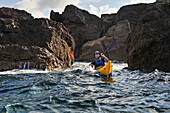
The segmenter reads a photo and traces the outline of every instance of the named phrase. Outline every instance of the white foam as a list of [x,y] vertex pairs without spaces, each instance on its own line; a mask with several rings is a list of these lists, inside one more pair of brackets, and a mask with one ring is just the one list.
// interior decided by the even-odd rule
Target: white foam
[[120,70],[126,67],[128,67],[128,64],[126,63],[112,63],[113,69],[114,70]]
[[0,72],[1,75],[12,74],[21,74],[34,73],[47,73],[50,71],[46,71],[35,69],[14,69],[12,70]]
[[[90,62],[75,62],[72,66],[72,68],[71,69],[67,69],[64,71],[69,71],[73,69],[77,70],[75,69],[81,69],[81,70],[94,72],[95,71],[90,65],[89,67]],[[126,67],[128,67],[128,64],[126,63],[112,63],[113,71],[116,70],[120,70]]]
[[[5,72],[0,72],[1,75],[10,74],[18,74],[33,73],[46,73],[51,72],[46,70],[47,71],[45,71],[38,69],[40,70],[36,69],[12,69],[14,70],[3,71]],[[90,62],[75,62],[72,66],[72,68],[68,68],[65,70],[64,71],[68,71],[75,70],[79,69],[85,71],[95,72],[95,71],[90,65],[89,67]],[[113,72],[115,70],[119,70],[124,69],[122,68],[129,66],[125,63],[112,63],[113,68]],[[59,71],[63,71],[64,70],[57,70]],[[29,63],[28,64],[29,66]]]

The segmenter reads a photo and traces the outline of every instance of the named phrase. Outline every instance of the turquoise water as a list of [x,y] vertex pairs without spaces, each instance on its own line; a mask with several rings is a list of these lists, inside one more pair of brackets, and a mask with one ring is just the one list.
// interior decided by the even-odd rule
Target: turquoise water
[[170,73],[156,71],[149,73],[143,73],[139,71],[129,71],[125,69],[121,69],[128,65],[119,63],[113,65],[114,70],[111,78],[105,78],[101,77],[98,73],[94,72],[88,65],[90,63],[84,63],[76,62],[71,69],[63,70],[56,72],[46,72],[34,70],[16,70],[4,72],[0,72],[0,112],[3,113],[54,113],[63,112],[70,113],[99,112],[103,113],[110,112],[114,112],[137,113],[139,112],[144,113],[156,113],[163,112],[167,113],[170,112]]

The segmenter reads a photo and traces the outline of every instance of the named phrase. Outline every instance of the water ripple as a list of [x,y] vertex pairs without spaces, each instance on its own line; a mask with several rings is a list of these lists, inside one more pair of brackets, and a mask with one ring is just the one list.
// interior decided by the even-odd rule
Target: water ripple
[[81,113],[88,112],[121,112],[136,113],[140,112],[144,113],[153,112],[166,112],[166,113],[170,112],[170,74],[156,70],[150,73],[143,73],[139,71],[129,71],[125,69],[120,68],[124,64],[120,64],[116,63],[119,68],[114,70],[111,78],[107,77],[101,76],[96,72],[93,71],[89,68],[88,63],[82,63],[76,62],[71,69],[63,70],[56,72],[46,72],[46,73],[38,71],[38,73],[22,73],[16,72],[11,74],[7,73],[8,74],[0,74],[0,112],[5,113],[42,113],[75,112]]

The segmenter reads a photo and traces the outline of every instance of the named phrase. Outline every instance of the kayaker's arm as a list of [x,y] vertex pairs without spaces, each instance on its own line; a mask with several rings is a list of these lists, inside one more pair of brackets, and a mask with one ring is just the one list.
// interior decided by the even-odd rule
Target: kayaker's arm
[[93,68],[95,64],[95,61],[91,62],[90,66]]
[[104,60],[108,62],[109,60],[102,52],[101,55],[101,56],[106,59]]

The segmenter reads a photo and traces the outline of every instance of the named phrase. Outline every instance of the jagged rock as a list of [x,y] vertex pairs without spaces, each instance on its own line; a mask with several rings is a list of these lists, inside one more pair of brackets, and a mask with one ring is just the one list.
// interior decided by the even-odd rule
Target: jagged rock
[[[119,10],[117,14],[104,14],[99,18],[93,15],[88,13],[87,11],[81,10],[76,7],[72,5],[67,6],[62,14],[56,13],[53,11],[51,11],[50,19],[61,22],[66,26],[71,34],[75,39],[76,45],[76,53],[75,55],[77,60],[82,60],[86,61],[89,57],[85,54],[83,54],[88,52],[86,51],[92,52],[94,47],[92,46],[91,45],[91,50],[84,49],[87,47],[83,45],[86,43],[90,43],[87,41],[92,41],[92,43],[95,39],[97,42],[99,38],[106,37],[114,37],[112,36],[108,36],[110,32],[111,35],[112,33],[111,28],[115,28],[111,26],[113,26],[117,24],[121,21],[128,20],[129,22],[130,28],[133,29],[136,24],[138,20],[142,15],[145,9],[149,7],[151,5],[147,4],[138,4],[136,5],[124,6]],[[124,44],[120,48],[114,51],[113,50],[108,53],[109,57],[110,55],[111,60],[122,60],[126,62],[127,57],[125,54],[124,42],[123,42],[122,41],[120,45]],[[121,36],[118,36],[120,41],[120,37],[121,37],[123,41],[125,41],[124,39],[126,39],[128,35],[130,30],[129,29],[125,36],[124,33],[124,28],[120,26],[120,31],[122,31],[122,33],[117,33],[120,34],[124,34]],[[102,45],[99,46],[102,48],[107,48]],[[111,43],[109,43],[105,46],[107,46]],[[96,48],[94,49],[99,49],[100,51],[100,48]],[[118,34],[114,35],[115,36]]]
[[119,61],[127,61],[127,56],[125,46],[125,40],[126,40],[128,36],[131,31],[130,24],[128,20],[123,20],[125,21],[119,21],[116,25],[109,28],[105,36],[96,40],[90,41],[84,44],[82,48],[83,53],[80,55],[79,59],[83,61],[83,60],[87,61],[91,61],[93,58],[94,57],[93,54],[96,50],[103,52],[112,44],[114,40],[116,40],[118,44],[105,54],[111,59],[113,59]]
[[76,43],[76,47],[75,54],[76,57],[79,61],[79,56],[80,56],[82,52],[82,48],[81,50],[83,44],[89,41],[100,38],[101,37],[107,32],[107,28],[109,28],[110,27],[107,22],[103,22],[102,19],[84,10],[82,10],[72,5],[67,5],[63,13],[60,16],[58,12],[54,13],[52,10],[51,13],[50,18],[55,21],[58,21],[63,22],[63,23],[68,29],[70,33],[74,38]]
[[117,17],[117,14],[103,14],[102,13],[101,18],[103,21],[104,22],[110,23],[110,25],[113,25],[117,23],[115,22]]
[[[169,40],[170,32],[169,25],[169,14],[170,16],[169,9],[170,7],[169,0],[158,0],[154,3],[147,4],[141,3],[142,4],[129,5],[121,7],[117,14],[103,14],[101,19],[93,15],[91,15],[87,12],[79,9],[73,6],[67,6],[63,14],[56,14],[56,18],[62,18],[62,22],[67,26],[70,33],[75,37],[76,43],[76,51],[79,53],[76,53],[76,59],[84,61],[90,61],[91,58],[93,58],[93,52],[96,50],[104,51],[114,40],[117,40],[119,45],[118,45],[106,55],[112,60],[121,60],[126,61],[127,57],[128,60],[129,69],[134,70],[138,69],[144,71],[148,71],[146,72],[152,71],[156,68],[163,71],[169,71],[169,67],[170,62],[169,57],[170,50],[169,45],[170,45]],[[120,24],[120,23],[128,20],[128,24]],[[127,55],[125,55],[125,44],[127,49]],[[53,13],[53,17],[55,17],[55,14]],[[50,18],[54,20],[56,19]],[[117,26],[121,26],[120,28]],[[126,32],[124,31],[126,28]],[[117,30],[114,29],[117,28]]]
[[170,0],[156,0],[156,3],[161,3],[166,4],[170,4]]
[[30,16],[32,15],[23,10],[20,10],[12,8],[3,7],[1,8],[0,9],[0,18],[6,18],[19,19],[23,19],[21,20],[25,19],[27,20],[30,19],[28,20],[33,19],[33,16]]
[[133,29],[135,25],[136,25],[139,18],[143,15],[144,15],[145,10],[153,5],[151,4],[139,3],[141,4],[129,5],[128,5],[121,7],[117,14],[116,22],[124,20],[128,20],[130,23],[131,28]]
[[75,46],[74,39],[69,33],[67,29],[65,28],[63,24],[55,22],[51,20],[47,19],[24,19],[17,19],[17,17],[14,18],[16,19],[8,18],[0,18],[0,71],[12,69],[25,68],[30,68],[47,69],[52,70],[56,68],[65,68],[70,67],[72,63],[73,65],[74,59],[74,50]]
[[57,22],[62,22],[62,18],[60,14],[58,13],[60,12],[54,12],[53,9],[50,13],[50,17],[51,19],[56,21]]
[[147,72],[153,71],[153,70],[157,69],[163,71],[170,72],[170,23],[170,4],[163,4],[158,2],[154,4],[153,4],[143,12],[143,14],[140,19],[139,18],[137,24],[129,36],[127,40],[128,63],[129,69],[134,70],[141,70]]

